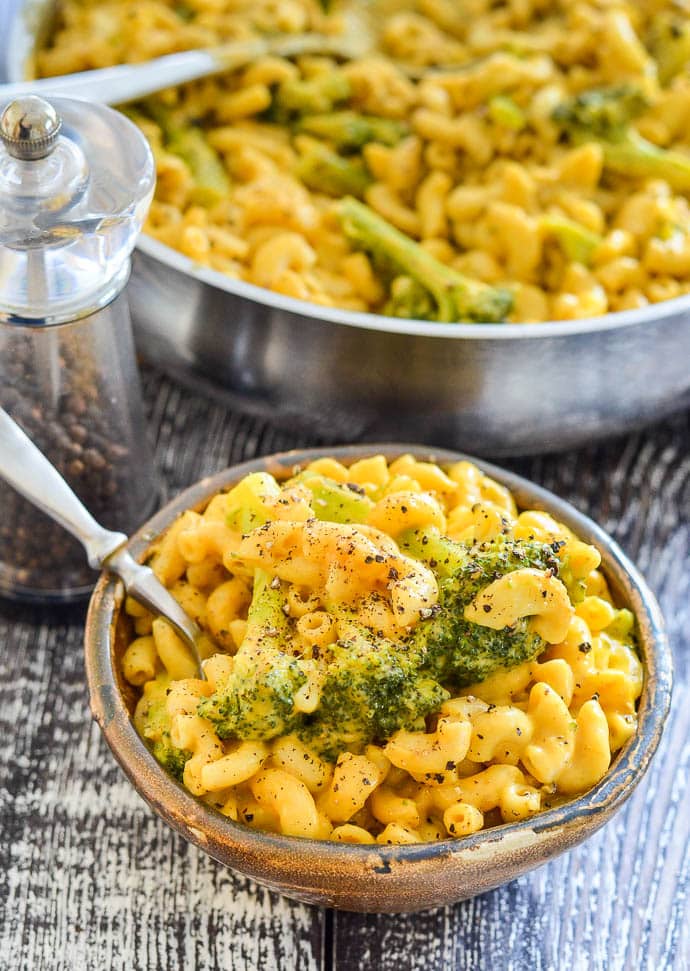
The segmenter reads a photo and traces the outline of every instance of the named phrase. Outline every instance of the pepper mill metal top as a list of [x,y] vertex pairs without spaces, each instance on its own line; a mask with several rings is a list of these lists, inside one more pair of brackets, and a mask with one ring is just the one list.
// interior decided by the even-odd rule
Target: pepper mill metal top
[[12,100],[0,117],[0,322],[32,326],[66,323],[98,311],[114,299],[127,281],[131,254],[151,200],[155,178],[153,157],[144,136],[127,117],[105,106],[62,98],[43,99],[32,94]]
[[52,152],[62,127],[62,121],[55,109],[49,102],[35,95],[27,95],[11,102],[4,110],[0,119],[0,137],[8,153],[14,158],[25,161],[36,160],[46,157]]

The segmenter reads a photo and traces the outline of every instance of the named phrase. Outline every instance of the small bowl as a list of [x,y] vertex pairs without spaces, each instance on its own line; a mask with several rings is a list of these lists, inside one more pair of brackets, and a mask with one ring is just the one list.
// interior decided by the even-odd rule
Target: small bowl
[[[85,634],[86,667],[92,711],[119,763],[143,798],[173,828],[222,863],[287,896],[308,903],[363,912],[411,912],[449,904],[495,888],[580,843],[607,822],[631,794],[645,772],[660,739],[671,696],[671,655],[659,606],[643,579],[617,546],[598,526],[554,495],[513,474],[481,461],[475,464],[512,491],[520,508],[538,508],[547,511],[601,551],[603,568],[616,600],[634,611],[638,621],[641,653],[645,669],[637,732],[618,753],[604,779],[584,795],[521,822],[497,826],[461,839],[414,845],[363,846],[287,837],[257,831],[233,822],[191,795],[161,769],[138,735],[131,720],[138,693],[121,676],[120,661],[126,645],[126,629],[120,618],[124,591],[119,581],[103,574],[91,599]],[[324,449],[285,453],[241,464],[203,480],[180,494],[142,527],[128,545],[135,557],[142,557],[153,538],[166,529],[184,509],[201,508],[215,494],[251,472],[263,470],[285,476],[290,469],[326,453]],[[333,448],[326,451],[346,464],[369,455],[383,453],[390,460],[408,451],[421,459],[450,463],[467,457],[457,453],[414,446],[383,445]]]

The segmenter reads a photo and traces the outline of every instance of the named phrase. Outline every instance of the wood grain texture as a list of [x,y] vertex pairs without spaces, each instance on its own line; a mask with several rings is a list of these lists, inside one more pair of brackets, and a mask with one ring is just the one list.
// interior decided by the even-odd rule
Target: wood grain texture
[[[470,971],[684,969],[690,966],[690,871],[689,828],[690,698],[688,660],[690,652],[690,415],[680,415],[649,431],[570,454],[514,461],[511,467],[563,495],[609,530],[645,572],[665,611],[676,655],[677,676],[671,721],[651,770],[625,809],[590,842],[516,882],[457,906],[423,914],[393,917],[326,912],[285,900],[228,871],[176,836],[148,810],[122,775],[89,718],[81,651],[83,608],[45,612],[0,604],[0,725],[5,751],[0,766],[0,969],[103,971],[107,969],[294,969],[410,971]],[[316,443],[278,432],[267,423],[235,414],[146,369],[144,379],[150,429],[155,438],[157,459],[170,495],[201,476],[259,454]]]
[[[675,653],[676,681],[670,721],[652,769],[622,813],[583,846],[507,886],[454,907],[418,915],[391,917],[327,912],[284,900],[223,868],[172,833],[141,801],[116,765],[89,716],[82,657],[83,609],[43,611],[0,605],[0,971],[260,971],[592,971],[687,971],[690,964],[690,417],[687,413],[642,433],[564,455],[504,463],[565,497],[613,534],[646,575],[664,610]],[[247,457],[321,442],[276,430],[268,423],[240,416],[190,393],[149,369],[145,374],[146,399],[160,467],[171,495],[196,479]],[[16,0],[0,0],[0,47]]]

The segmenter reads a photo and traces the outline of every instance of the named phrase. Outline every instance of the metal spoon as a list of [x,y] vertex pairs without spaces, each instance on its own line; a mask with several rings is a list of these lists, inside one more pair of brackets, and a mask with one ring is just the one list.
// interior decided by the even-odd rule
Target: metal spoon
[[204,677],[198,645],[202,632],[158,579],[150,568],[138,563],[124,547],[128,539],[125,534],[107,530],[94,519],[57,470],[6,412],[0,407],[0,475],[18,492],[76,537],[85,548],[89,564],[94,569],[105,569],[119,577],[124,583],[127,593],[148,609],[164,617],[192,650],[200,679]]
[[0,106],[21,95],[64,96],[111,105],[124,104],[176,85],[236,69],[266,55],[289,58],[307,54],[328,54],[345,59],[361,56],[370,47],[370,38],[360,31],[356,34],[350,31],[342,35],[298,34],[233,42],[214,48],[188,51],[162,56],[140,64],[126,64],[65,75],[0,85]]

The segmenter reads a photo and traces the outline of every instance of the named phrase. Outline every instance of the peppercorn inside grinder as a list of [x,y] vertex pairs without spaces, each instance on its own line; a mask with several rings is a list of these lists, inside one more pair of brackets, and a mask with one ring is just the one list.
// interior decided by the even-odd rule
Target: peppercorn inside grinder
[[[25,96],[7,105],[0,118],[0,403],[58,469],[96,518],[108,527],[128,534],[152,512],[160,494],[147,438],[126,297],[123,292],[130,270],[130,257],[153,195],[154,162],[144,137],[124,115],[103,106],[66,99]],[[69,601],[87,595],[95,582],[78,541],[0,481],[0,595],[35,602]]]

